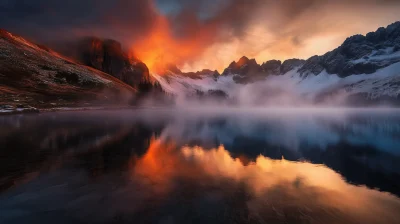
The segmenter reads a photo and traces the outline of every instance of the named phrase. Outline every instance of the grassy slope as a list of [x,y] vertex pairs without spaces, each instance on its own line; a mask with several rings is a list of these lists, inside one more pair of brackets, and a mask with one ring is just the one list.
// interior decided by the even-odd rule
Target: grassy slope
[[46,48],[32,43],[20,37],[14,35],[4,30],[0,30],[0,105],[3,104],[13,105],[20,104],[28,105],[40,108],[63,107],[97,106],[114,105],[122,105],[126,104],[135,96],[136,90],[117,79],[100,71],[81,65]]

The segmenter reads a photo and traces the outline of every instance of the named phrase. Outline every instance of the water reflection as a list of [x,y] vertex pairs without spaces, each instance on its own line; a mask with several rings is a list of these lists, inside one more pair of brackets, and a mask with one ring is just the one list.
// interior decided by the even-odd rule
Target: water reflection
[[[0,223],[222,223],[398,223],[400,219],[399,178],[399,153],[393,146],[399,142],[399,120],[396,114],[312,114],[249,116],[240,114],[177,116],[174,111],[136,112],[102,112],[42,114],[38,116],[14,116],[1,118],[0,139],[0,184],[2,191],[0,195]],[[371,136],[377,137],[376,141],[370,140]]]
[[[394,223],[400,216],[396,213],[400,207],[398,198],[362,187],[357,187],[346,183],[340,175],[327,167],[304,162],[293,162],[285,160],[273,160],[263,156],[257,157],[256,161],[244,166],[239,159],[233,159],[228,152],[222,146],[217,149],[205,150],[199,147],[192,148],[188,147],[182,149],[182,153],[189,158],[205,172],[217,179],[226,178],[233,181],[234,186],[244,184],[248,197],[245,203],[248,205],[249,213],[247,218],[260,222],[275,221],[301,220],[318,223],[350,223],[355,220],[360,223]],[[384,217],[371,216],[371,211]]]

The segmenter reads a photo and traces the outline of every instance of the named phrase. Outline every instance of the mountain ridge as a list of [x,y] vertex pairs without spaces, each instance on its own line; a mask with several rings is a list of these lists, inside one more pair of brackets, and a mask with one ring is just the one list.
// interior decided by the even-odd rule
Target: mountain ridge
[[[399,101],[400,89],[400,21],[364,35],[354,35],[348,38],[339,46],[323,55],[313,56],[306,60],[298,59],[290,59],[283,61],[271,60],[258,64],[256,60],[243,56],[238,61],[234,61],[220,74],[216,71],[205,69],[195,72],[182,72],[176,65],[167,65],[163,74],[153,74],[140,59],[128,56],[118,41],[91,37],[82,40],[76,45],[77,61],[72,60],[42,45],[38,45],[0,29],[0,58],[5,59],[0,62],[0,74],[2,98],[0,103],[12,101],[11,105],[16,105],[21,101],[41,107],[52,105],[62,106],[71,105],[76,106],[77,101],[91,105],[96,100],[111,103],[125,102],[144,95],[153,96],[166,95],[197,96],[203,99],[216,98],[220,101],[228,99],[230,103],[242,98],[241,94],[245,93],[255,98],[244,104],[262,104],[270,98],[290,93],[295,103],[304,99],[321,102],[343,95],[354,102],[361,101]],[[18,78],[15,74],[23,74],[24,79]],[[23,94],[28,100],[16,97]],[[282,99],[275,102],[281,103]]]
[[[204,76],[200,79],[194,79],[173,73],[166,76],[159,76],[153,73],[167,92],[184,97],[186,95],[192,96],[197,94],[203,95],[211,91],[221,91],[225,93],[219,95],[227,95],[231,102],[240,101],[245,104],[256,105],[271,104],[268,99],[274,99],[274,103],[280,104],[297,105],[304,101],[308,105],[319,104],[330,105],[329,103],[348,106],[377,104],[400,105],[400,43],[400,22],[395,22],[384,28],[380,28],[365,35],[354,35],[346,39],[341,45],[321,56],[313,56],[306,60],[298,59],[289,59],[284,61],[272,60],[260,64],[254,59],[250,59],[244,56],[237,61],[233,61],[224,71],[221,75],[214,78]],[[250,96],[251,100],[245,101],[246,97]],[[287,101],[288,97],[292,100]]]
[[[282,62],[274,59],[258,64],[255,59],[249,59],[245,56],[241,57],[237,62],[233,61],[224,71],[221,75],[240,75],[238,76],[255,75],[267,76],[270,75],[283,75],[295,67],[299,67],[300,73],[305,76],[311,74],[317,75],[326,69],[329,74],[335,74],[344,77],[355,74],[370,74],[375,72],[379,69],[400,61],[400,55],[394,57],[385,63],[368,60],[376,56],[382,55],[390,51],[389,53],[400,52],[400,21],[389,24],[386,28],[380,27],[374,32],[370,32],[365,35],[357,34],[349,37],[337,48],[322,55],[315,55],[305,60],[295,58],[286,60]],[[244,81],[238,77],[237,80]],[[359,60],[364,59],[365,61]]]

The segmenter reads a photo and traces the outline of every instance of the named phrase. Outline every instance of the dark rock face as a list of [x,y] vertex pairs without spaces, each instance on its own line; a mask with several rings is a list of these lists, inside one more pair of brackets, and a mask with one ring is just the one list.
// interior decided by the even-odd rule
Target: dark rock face
[[112,40],[103,40],[93,37],[85,38],[79,45],[82,53],[78,57],[84,64],[102,71],[107,73],[119,79],[122,79],[122,72],[125,67],[129,62],[128,58],[122,50],[121,44],[116,41]]
[[104,58],[102,66],[102,70],[107,73],[112,75],[117,78],[122,79],[124,69],[130,65],[130,62],[128,58],[122,50],[122,47],[120,43],[116,41],[112,40],[105,40],[103,44],[103,58]]
[[138,89],[141,92],[143,87],[147,92],[151,85],[156,89],[161,90],[161,86],[152,79],[150,75],[149,70],[145,64],[137,59],[130,57],[124,52],[120,43],[114,40],[104,40],[94,37],[83,39],[79,45],[81,50],[80,59],[84,64],[107,73],[117,78],[133,87]]
[[209,69],[204,69],[200,71],[194,72],[183,72],[175,65],[167,65],[163,74],[161,75],[166,76],[167,76],[171,73],[175,75],[178,75],[191,78],[194,79],[201,79],[205,76],[213,76],[213,77],[216,81],[220,75],[218,71],[217,70],[213,71]]
[[227,69],[226,68],[222,74],[222,75],[237,74],[235,75],[245,76],[251,74],[253,75],[256,74],[262,73],[262,67],[258,64],[257,63],[255,59],[248,59],[247,57],[243,56],[244,57],[240,58],[238,62],[233,62],[229,65]]
[[280,74],[282,74],[282,75],[296,68],[297,67],[303,66],[305,62],[305,60],[297,59],[289,59],[285,61],[284,61],[281,66],[280,69]]
[[375,32],[368,33],[366,36],[360,35],[355,35],[346,39],[343,44],[334,50],[322,56],[315,56],[308,59],[304,65],[299,71],[302,75],[312,74],[316,75],[325,69],[330,74],[337,74],[341,77],[344,77],[355,74],[368,74],[376,72],[379,69],[400,61],[400,57],[390,57],[384,58],[385,55],[389,55],[398,52],[400,49],[400,22],[397,22],[390,25],[386,28],[380,28]]
[[314,56],[305,61],[304,65],[298,70],[302,75],[308,75],[308,73],[317,74],[321,73],[324,69],[324,68],[321,62],[321,58],[318,56]]
[[233,62],[226,68],[222,74],[226,76],[229,75],[233,75],[234,82],[241,83],[247,83],[254,82],[265,79],[267,76],[274,75],[282,75],[295,68],[303,65],[306,61],[299,59],[291,59],[287,60],[282,63],[281,61],[277,60],[272,60],[265,62],[261,65],[257,64],[256,59],[248,59],[247,57],[243,57],[237,62]]
[[205,76],[211,76],[215,79],[217,79],[220,75],[218,71],[217,70],[213,71],[208,69],[203,69],[203,70],[195,72],[180,73],[183,75],[194,79],[201,79]]
[[236,62],[233,62],[226,68],[222,74],[223,76],[233,75],[233,80],[237,83],[243,83],[243,84],[257,81],[265,78],[267,74],[263,72],[263,68],[257,63],[255,59],[250,59],[244,56],[241,58]]
[[94,38],[88,38],[84,40],[80,44],[79,48],[82,49],[83,52],[80,59],[87,65],[91,67],[95,68],[99,70],[103,70],[104,56],[104,52],[103,41],[97,38],[93,37]]
[[280,68],[282,64],[281,61],[277,60],[271,60],[262,64],[261,67],[263,72],[269,75],[273,75],[280,74]]
[[201,71],[196,72],[197,74],[202,75],[209,75],[218,76],[221,74],[216,70],[213,71],[208,69],[204,69]]

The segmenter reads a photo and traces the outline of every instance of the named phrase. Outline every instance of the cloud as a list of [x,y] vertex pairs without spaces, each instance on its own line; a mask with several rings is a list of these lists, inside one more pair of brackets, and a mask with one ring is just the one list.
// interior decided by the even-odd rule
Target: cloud
[[57,39],[72,39],[78,36],[93,35],[111,38],[120,39],[124,42],[131,38],[134,38],[149,30],[153,23],[157,15],[148,0],[136,0],[132,1],[124,0],[111,1],[103,0],[75,0],[63,1],[41,0],[34,1],[14,0],[3,2],[0,6],[0,23],[1,27],[28,37],[40,42],[48,42]]
[[[0,26],[44,44],[89,35],[120,40],[126,48],[142,49],[140,44],[150,49],[160,46],[170,46],[156,51],[159,57],[173,58],[173,62],[188,70],[195,70],[205,67],[220,70],[232,61],[243,55],[257,58],[259,62],[274,58],[283,59],[295,57],[306,58],[315,54],[321,54],[336,47],[349,35],[368,32],[397,20],[400,7],[400,0],[298,0],[294,1],[288,0],[275,1],[271,0],[222,0],[218,1],[208,0],[119,0],[115,1],[99,0],[76,0],[64,1],[40,0],[34,1],[15,0],[0,2]],[[166,41],[150,37],[159,34],[160,24],[169,31],[162,31]],[[151,39],[149,44],[142,40]],[[215,54],[220,55],[216,60]]]

